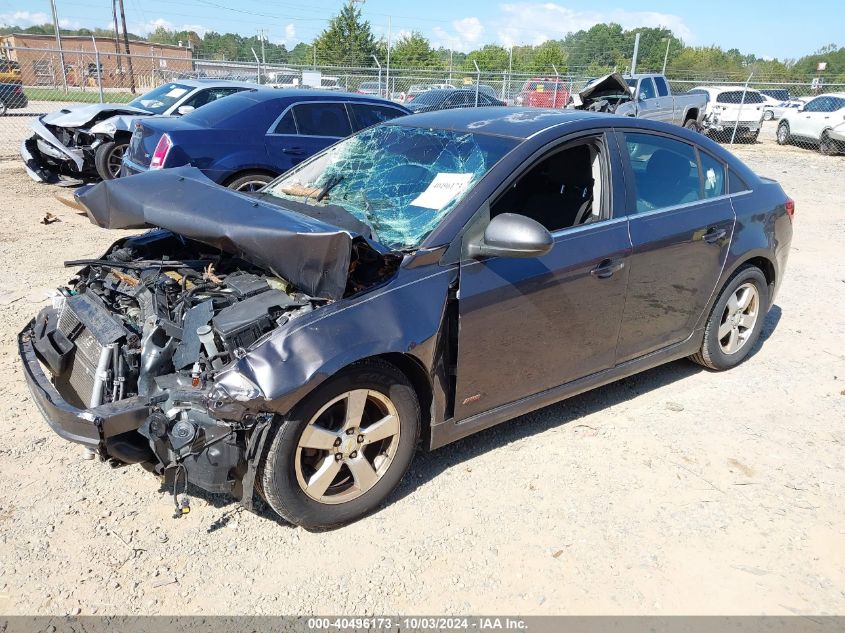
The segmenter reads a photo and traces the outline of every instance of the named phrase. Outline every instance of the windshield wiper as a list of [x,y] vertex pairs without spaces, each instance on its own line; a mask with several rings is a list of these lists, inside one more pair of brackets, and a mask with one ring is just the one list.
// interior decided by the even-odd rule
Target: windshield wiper
[[[320,189],[315,198],[315,201],[320,202],[326,197],[333,188],[337,186],[340,182],[344,180],[345,176],[342,174],[336,174],[335,176],[330,178],[324,186]],[[310,198],[310,194],[306,199]]]

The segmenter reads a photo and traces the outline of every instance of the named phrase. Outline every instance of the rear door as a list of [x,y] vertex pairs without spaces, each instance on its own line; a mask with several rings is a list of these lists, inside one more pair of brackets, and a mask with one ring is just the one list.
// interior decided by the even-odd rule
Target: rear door
[[658,111],[655,116],[656,119],[669,123],[677,123],[673,97],[671,96],[669,88],[664,78],[656,75],[653,79],[657,93],[657,103]]
[[633,251],[630,261],[629,286],[617,353],[618,362],[623,362],[679,342],[690,336],[713,292],[726,260],[735,222],[735,214],[726,190],[725,165],[693,145],[669,135],[641,131],[625,130],[619,139],[626,168],[628,188],[627,208]]
[[340,101],[298,103],[288,108],[271,127],[266,137],[267,152],[274,165],[279,171],[283,172],[352,133],[352,125],[344,102]]

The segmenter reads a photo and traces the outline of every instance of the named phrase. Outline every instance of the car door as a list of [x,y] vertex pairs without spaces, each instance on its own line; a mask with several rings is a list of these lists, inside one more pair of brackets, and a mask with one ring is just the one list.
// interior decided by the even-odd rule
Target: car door
[[654,83],[650,77],[645,77],[640,80],[638,88],[638,104],[639,118],[655,120],[659,120],[661,116],[660,109],[660,101],[658,97]]
[[817,97],[807,102],[801,111],[796,111],[790,118],[790,131],[793,136],[806,137],[812,137],[813,121],[814,116],[823,109],[825,97]]
[[819,141],[822,131],[831,126],[831,114],[834,109],[834,102],[832,98],[828,96],[820,96],[810,102],[803,112],[798,116],[801,120],[801,126],[796,134]]
[[[604,157],[594,173],[604,192],[601,215],[595,221],[553,231],[554,247],[544,256],[524,259],[493,257],[479,260],[465,259],[460,263],[459,322],[455,418],[463,419],[613,366],[618,330],[624,307],[627,279],[627,259],[631,250],[626,217],[616,217],[623,210],[615,207],[625,196],[615,147],[600,133],[586,139],[600,147]],[[489,202],[488,213],[516,211],[535,219],[549,211],[547,203],[534,203],[530,193],[539,187],[533,172],[541,170],[546,155],[530,163]],[[507,197],[524,186],[527,192],[523,202],[509,202]]]
[[268,155],[275,166],[282,172],[297,164],[352,133],[352,127],[344,102],[340,101],[298,103],[287,109],[271,127],[265,141]]
[[695,146],[672,136],[653,132],[625,130],[619,138],[627,175],[629,227],[633,250],[630,260],[629,287],[617,352],[617,362],[623,362],[684,340],[691,334],[714,290],[726,260],[735,222],[735,214],[726,190],[724,165]]
[[656,75],[653,79],[657,92],[657,103],[658,111],[655,116],[655,119],[669,123],[676,123],[679,121],[675,121],[674,102],[673,98],[670,94],[669,88],[664,78]]

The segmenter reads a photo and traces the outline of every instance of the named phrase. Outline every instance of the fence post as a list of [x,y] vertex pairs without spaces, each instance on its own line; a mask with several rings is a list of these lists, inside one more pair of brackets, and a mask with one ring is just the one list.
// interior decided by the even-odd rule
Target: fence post
[[475,59],[473,59],[473,63],[475,67],[477,73],[476,77],[475,96],[475,106],[473,107],[478,107],[479,88],[480,80],[480,70],[478,65]]
[[754,73],[752,72],[749,76],[745,83],[743,90],[740,106],[737,115],[737,119],[735,123],[731,137],[730,145],[734,144],[736,133],[740,120],[748,86]]
[[557,110],[557,97],[558,93],[559,75],[558,71],[554,63],[552,66],[556,78],[555,80],[555,84],[553,100],[552,108]]
[[261,62],[258,57],[254,48],[251,47],[251,50],[256,61],[257,67],[257,80],[258,84],[261,84]]
[[104,102],[104,98],[102,82],[102,68],[100,62],[100,56],[95,37],[92,35],[92,43],[94,47],[95,53],[95,65],[97,80],[99,95],[99,102],[102,103]]
[[[371,54],[372,57],[376,63],[378,68],[378,76],[379,94],[381,97],[382,77],[382,67],[375,54]],[[385,92],[387,88],[385,85]]]

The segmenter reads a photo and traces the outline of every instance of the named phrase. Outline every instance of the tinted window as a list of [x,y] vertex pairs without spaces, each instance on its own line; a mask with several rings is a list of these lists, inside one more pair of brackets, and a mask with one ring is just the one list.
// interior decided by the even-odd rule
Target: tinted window
[[761,90],[760,92],[780,101],[786,101],[790,100],[790,96],[788,90],[784,89],[769,89],[767,90]]
[[743,102],[743,90],[736,90],[738,91],[723,92],[719,94],[716,100],[718,103],[737,104],[743,103],[748,104],[755,104],[764,103],[765,101],[761,94],[750,90],[745,92]]
[[829,96],[821,96],[807,103],[805,107],[805,112],[833,112],[842,108],[845,107],[845,99]]
[[645,78],[641,80],[640,87],[640,98],[646,99],[655,98],[656,94],[653,82],[652,82],[651,78]]
[[189,105],[198,108],[215,101],[221,98],[235,93],[240,91],[240,88],[229,87],[227,88],[215,88],[203,90],[198,93],[186,101],[184,105]]
[[625,133],[626,147],[633,171],[636,194],[636,212],[639,213],[696,201],[700,198],[699,192],[700,188],[697,160],[694,149],[691,145],[665,137],[634,133]]
[[387,106],[360,104],[348,104],[352,113],[356,128],[359,130],[403,115],[404,113],[398,109]]
[[297,133],[296,125],[294,119],[292,110],[288,110],[278,123],[272,132],[273,134],[296,135]]
[[475,95],[465,91],[462,91],[454,94],[448,98],[444,104],[444,108],[454,108],[467,107],[475,104]]
[[708,154],[700,152],[703,180],[703,188],[704,198],[710,198],[720,196],[726,194],[725,187],[725,168],[723,164]]
[[750,190],[750,188],[744,180],[735,173],[733,171],[729,171],[728,174],[729,192],[732,194]]
[[293,110],[300,135],[339,137],[349,136],[352,132],[349,120],[343,103],[325,103],[303,104],[294,106]]
[[654,78],[659,96],[669,96],[669,90],[666,82],[663,77],[658,77]]

